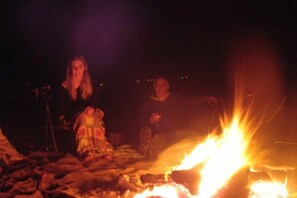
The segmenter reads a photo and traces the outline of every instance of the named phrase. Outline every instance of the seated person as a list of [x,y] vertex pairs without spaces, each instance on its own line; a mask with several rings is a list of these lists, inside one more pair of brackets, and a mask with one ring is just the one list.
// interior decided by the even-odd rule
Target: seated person
[[78,57],[74,57],[67,66],[65,81],[61,83],[54,98],[56,102],[56,114],[60,123],[69,126],[74,133],[76,144],[75,150],[79,157],[87,161],[91,161],[95,158],[104,157],[111,159],[112,146],[106,141],[104,123],[102,119],[104,115],[103,111],[97,107],[97,99],[93,89],[87,63],[84,57],[80,56]]
[[176,130],[180,127],[181,123],[182,111],[182,101],[181,97],[175,94],[170,93],[168,80],[164,77],[157,77],[153,85],[154,94],[150,96],[148,100],[144,103],[140,113],[140,125],[141,123],[140,141],[138,150],[142,155],[147,156],[152,156],[157,154],[161,151],[167,146],[175,140],[175,134]]

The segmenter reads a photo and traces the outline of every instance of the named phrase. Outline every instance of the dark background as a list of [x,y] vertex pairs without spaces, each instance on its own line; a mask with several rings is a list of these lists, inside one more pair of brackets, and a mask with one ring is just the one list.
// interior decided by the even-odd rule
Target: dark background
[[149,95],[151,84],[149,80],[160,74],[165,74],[170,80],[172,90],[182,94],[203,95],[226,96],[226,76],[225,59],[226,45],[235,36],[251,30],[260,31],[276,44],[283,60],[282,71],[284,76],[286,89],[296,88],[297,38],[297,3],[293,1],[195,1],[46,1],[36,1],[32,0],[24,1],[2,0],[0,5],[1,9],[1,77],[0,86],[1,108],[0,125],[7,136],[13,138],[20,137],[21,139],[34,137],[40,140],[44,134],[44,124],[46,117],[43,100],[34,96],[32,89],[42,87],[46,85],[57,86],[64,78],[66,65],[71,56],[82,55],[87,59],[92,76],[94,85],[101,91],[101,105],[106,114],[105,118],[108,132],[125,132],[130,138],[135,136],[136,117],[141,101]]

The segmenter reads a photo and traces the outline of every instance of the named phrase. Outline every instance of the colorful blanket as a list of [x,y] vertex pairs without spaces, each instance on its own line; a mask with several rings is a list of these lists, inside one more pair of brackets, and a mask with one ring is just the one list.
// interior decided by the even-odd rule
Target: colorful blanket
[[113,149],[111,144],[107,140],[105,136],[105,127],[102,118],[100,110],[96,110],[92,115],[88,115],[84,112],[79,115],[76,120],[74,126],[74,130],[76,133],[76,150],[80,157],[93,159],[96,158],[106,157],[111,155]]

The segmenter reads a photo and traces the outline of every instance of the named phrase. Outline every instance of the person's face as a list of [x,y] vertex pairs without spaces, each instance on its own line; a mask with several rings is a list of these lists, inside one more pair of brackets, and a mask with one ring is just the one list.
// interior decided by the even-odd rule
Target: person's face
[[77,59],[77,60],[72,61],[71,67],[72,75],[75,77],[82,77],[82,74],[83,76],[85,70],[85,66],[83,62],[82,61]]
[[168,93],[169,87],[169,85],[166,79],[160,78],[156,80],[154,85],[155,95],[158,98],[166,97]]

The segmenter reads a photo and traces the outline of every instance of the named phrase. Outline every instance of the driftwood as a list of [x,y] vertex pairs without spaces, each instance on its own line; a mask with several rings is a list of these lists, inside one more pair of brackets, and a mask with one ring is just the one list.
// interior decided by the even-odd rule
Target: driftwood
[[2,168],[0,183],[0,197],[6,197],[25,196],[29,195],[33,197],[55,197],[59,196],[66,197],[80,197],[84,196],[107,197],[117,197],[126,190],[137,190],[132,188],[130,182],[122,176],[133,172],[134,168],[128,167],[129,163],[135,162],[143,159],[143,156],[139,155],[130,145],[124,145],[114,150],[114,161],[108,161],[100,159],[91,163],[85,164],[80,161],[75,157],[70,154],[62,155],[58,153],[42,152],[34,152],[27,156],[26,159],[10,165],[8,166],[1,166]]

